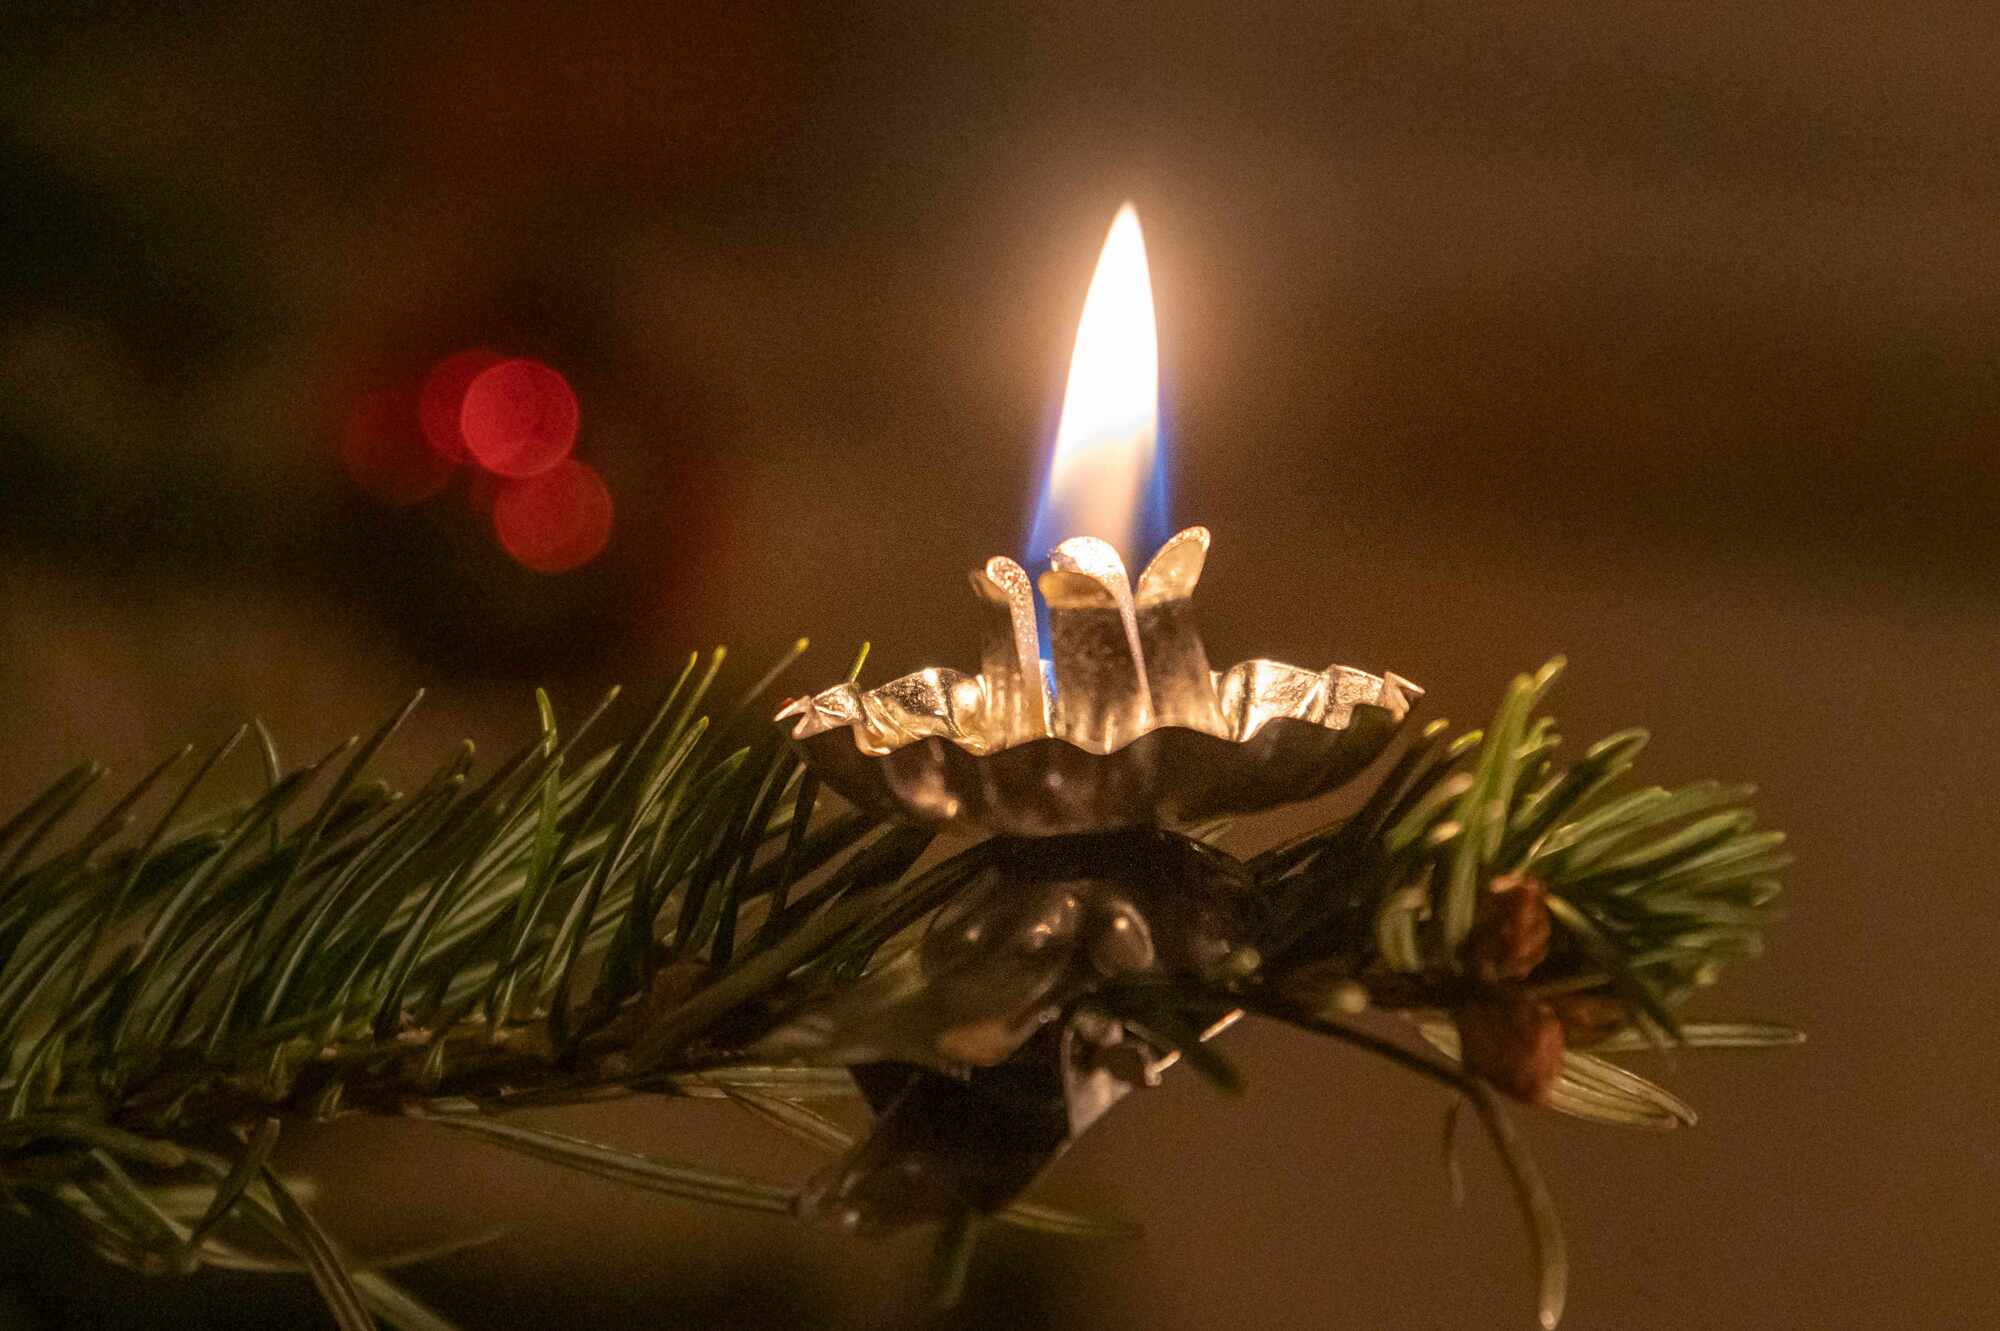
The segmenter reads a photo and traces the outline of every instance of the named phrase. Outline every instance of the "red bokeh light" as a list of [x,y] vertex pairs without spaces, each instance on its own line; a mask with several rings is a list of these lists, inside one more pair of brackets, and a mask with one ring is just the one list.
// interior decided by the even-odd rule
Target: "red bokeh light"
[[493,498],[492,518],[498,542],[519,563],[538,572],[557,573],[575,569],[593,560],[606,546],[613,526],[613,503],[608,487],[595,470],[575,460],[564,460],[543,474],[503,484]]
[[340,456],[352,480],[379,499],[394,505],[414,504],[437,494],[448,485],[456,466],[427,447],[418,429],[415,394],[407,388],[391,388],[367,393],[352,403],[341,432]]
[[461,430],[461,413],[468,388],[478,374],[505,359],[498,353],[482,346],[456,352],[438,362],[425,378],[418,400],[418,418],[424,440],[439,456],[455,464],[467,461],[469,455]]
[[461,437],[474,458],[486,469],[509,478],[528,478],[547,472],[565,460],[574,446],[579,423],[578,400],[565,378],[555,369],[533,359],[504,359],[477,373],[464,391],[459,423]]

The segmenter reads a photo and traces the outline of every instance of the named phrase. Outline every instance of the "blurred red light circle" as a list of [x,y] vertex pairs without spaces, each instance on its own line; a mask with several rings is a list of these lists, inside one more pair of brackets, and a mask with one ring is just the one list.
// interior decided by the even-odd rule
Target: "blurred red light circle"
[[613,526],[613,503],[607,485],[594,469],[573,460],[565,460],[540,475],[503,484],[492,500],[492,518],[497,538],[508,554],[525,567],[544,573],[558,573],[577,568],[593,560],[606,546]]
[[339,452],[350,478],[376,498],[394,505],[414,504],[437,494],[449,484],[455,466],[428,449],[420,435],[412,393],[403,388],[372,392],[354,401],[343,424]]
[[473,380],[483,371],[505,359],[500,354],[484,347],[476,347],[457,352],[439,361],[426,376],[419,396],[418,416],[424,440],[439,456],[455,464],[467,461],[469,454],[462,435],[461,414],[466,393]]
[[464,392],[459,421],[461,437],[474,458],[487,469],[510,478],[527,478],[549,471],[565,459],[574,446],[579,423],[579,406],[570,385],[560,373],[539,361],[519,358],[502,360],[476,373]]

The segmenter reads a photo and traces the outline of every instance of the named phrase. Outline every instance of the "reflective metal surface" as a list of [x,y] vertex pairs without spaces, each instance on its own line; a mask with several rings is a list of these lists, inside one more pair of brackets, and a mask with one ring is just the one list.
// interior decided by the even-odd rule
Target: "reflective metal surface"
[[995,557],[971,578],[988,611],[980,674],[931,667],[867,691],[847,683],[786,704],[777,719],[795,719],[791,735],[825,780],[864,808],[1008,835],[1044,836],[1128,826],[1181,823],[1217,814],[1249,812],[1322,794],[1361,771],[1387,744],[1423,691],[1408,680],[1335,666],[1318,672],[1258,658],[1217,673],[1210,667],[1191,602],[1211,544],[1207,529],[1192,526],[1169,540],[1141,572],[1135,592],[1120,558],[1107,543],[1083,536],[1061,542],[1038,586],[1051,612],[1051,659],[1043,660],[1029,578],[1017,562]]
[[925,924],[921,943],[804,1007],[753,1047],[760,1058],[843,1064],[895,1061],[949,1070],[1004,1062],[1045,1027],[1063,1020],[1081,997],[1107,981],[1142,974],[1200,977],[1213,973],[1256,934],[1254,911],[1260,906],[1243,868],[1229,857],[1176,832],[1145,830],[1000,842],[976,879]]
[[[795,1212],[808,1222],[844,1230],[882,1232],[946,1217],[966,1205],[990,1212],[1020,1192],[1042,1168],[1130,1092],[1155,1085],[1179,1057],[1088,1002],[1105,985],[1145,976],[1199,979],[1228,966],[1259,930],[1261,903],[1240,863],[1176,832],[1144,830],[1002,842],[977,881],[929,920],[921,940],[865,977],[813,999],[752,1046],[760,1058],[848,1066],[878,1116],[869,1136],[814,1179],[796,1200]],[[1209,1039],[1236,1019],[1228,1012],[1201,1033]]]

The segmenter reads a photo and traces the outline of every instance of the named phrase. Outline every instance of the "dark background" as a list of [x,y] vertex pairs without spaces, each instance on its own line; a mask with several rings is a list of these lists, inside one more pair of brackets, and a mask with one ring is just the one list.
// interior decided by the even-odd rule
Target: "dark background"
[[[491,749],[527,733],[536,682],[576,709],[608,681],[655,686],[687,649],[725,640],[752,659],[803,633],[820,643],[794,688],[837,678],[857,638],[875,639],[871,679],[974,653],[962,569],[1019,546],[1091,261],[1117,203],[1137,201],[1152,249],[1179,518],[1217,533],[1202,600],[1214,653],[1396,669],[1429,687],[1428,713],[1476,722],[1512,671],[1569,653],[1556,707],[1578,742],[1634,721],[1653,727],[1652,778],[1750,777],[1801,855],[1770,956],[1732,973],[1700,1011],[1792,1021],[1813,1035],[1795,1052],[1687,1055],[1665,1077],[1707,1111],[1699,1129],[1655,1138],[1543,1118],[1531,1130],[1572,1235],[1574,1328],[1972,1327],[2000,1320],[1995,1277],[1994,689],[2000,640],[2000,16],[1988,2],[1501,5],[1427,5],[9,5],[0,50],[0,800],[12,805],[84,754],[127,771],[261,714],[295,757],[368,725],[421,682],[433,699],[389,765],[407,779],[462,734]],[[957,1325],[1326,1327],[1531,1325],[1524,1245],[1497,1172],[1476,1148],[1466,1208],[1446,1202],[1434,1091],[1341,1050],[1258,1029],[1231,1038],[1252,1089],[1233,1103],[1189,1077],[1129,1104],[1054,1170],[1049,1195],[1147,1224],[1133,1246],[994,1242]],[[631,1194],[402,1125],[345,1124],[290,1143],[290,1165],[323,1173],[322,1214],[364,1254],[506,1226],[506,1236],[409,1277],[467,1325],[869,1326],[912,1316],[924,1245],[873,1246]],[[528,574],[500,554],[462,487],[405,510],[372,501],[340,469],[335,426],[355,395],[477,342],[540,356],[570,375],[583,405],[581,456],[607,476],[619,507],[612,546],[578,573]],[[147,1283],[16,1227],[0,1233],[0,1324],[248,1326],[318,1318],[304,1283],[236,1276]],[[566,1120],[633,1146],[793,1178],[809,1158],[708,1108],[644,1104]]]

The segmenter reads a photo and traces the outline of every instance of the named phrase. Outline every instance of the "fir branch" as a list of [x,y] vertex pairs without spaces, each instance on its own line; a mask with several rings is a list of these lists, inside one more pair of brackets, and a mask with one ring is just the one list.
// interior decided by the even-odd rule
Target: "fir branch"
[[[417,702],[307,766],[285,770],[260,727],[266,788],[251,799],[194,811],[242,731],[210,753],[135,841],[122,840],[136,810],[189,750],[167,757],[80,834],[61,835],[103,773],[88,763],[63,774],[0,831],[0,1195],[119,1262],[159,1272],[265,1261],[310,1273],[343,1326],[444,1324],[375,1271],[354,1270],[267,1161],[279,1120],[360,1112],[414,1116],[507,1148],[683,1198],[784,1213],[795,1205],[792,1185],[734,1178],[504,1122],[505,1110],[638,1093],[727,1096],[775,1126],[835,1151],[853,1143],[800,1101],[857,1091],[840,1069],[776,1065],[752,1046],[791,1014],[904,966],[927,920],[1017,853],[994,841],[933,858],[933,832],[825,807],[819,782],[748,710],[776,670],[713,723],[700,710],[722,667],[722,652],[690,663],[636,732],[585,757],[580,745],[612,698],[566,732],[542,695],[539,733],[480,781],[467,745],[405,795],[367,775]],[[1780,835],[1756,830],[1744,786],[1620,789],[1646,738],[1621,731],[1563,766],[1554,721],[1534,715],[1561,663],[1512,682],[1490,727],[1454,737],[1441,721],[1417,733],[1355,814],[1241,861],[1187,840],[1241,882],[1261,923],[1254,939],[1206,973],[1116,981],[1079,1001],[1230,1087],[1236,1073],[1206,1040],[1232,1011],[1259,1013],[1353,1045],[1434,1080],[1472,1104],[1505,1158],[1541,1256],[1541,1317],[1551,1326],[1563,1299],[1561,1243],[1546,1192],[1491,1088],[1598,1121],[1656,1128],[1694,1120],[1684,1103],[1602,1056],[1666,1042],[1747,1048],[1796,1038],[1780,1027],[1680,1023],[1677,1010],[1730,960],[1757,953],[1786,856]],[[1110,1237],[1126,1228],[1015,1200],[997,1219],[1072,1237]],[[939,1289],[960,1285],[982,1217],[965,1211],[940,1236]],[[1410,1018],[1448,1062],[1422,1056],[1354,1023],[1369,1008]],[[258,1258],[237,1241],[246,1232],[282,1251]]]

